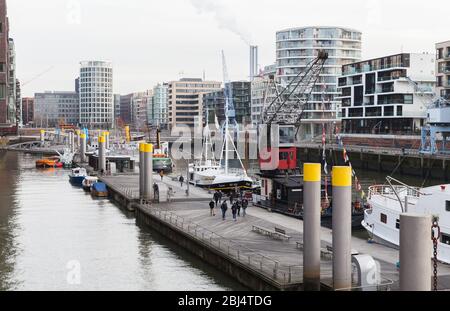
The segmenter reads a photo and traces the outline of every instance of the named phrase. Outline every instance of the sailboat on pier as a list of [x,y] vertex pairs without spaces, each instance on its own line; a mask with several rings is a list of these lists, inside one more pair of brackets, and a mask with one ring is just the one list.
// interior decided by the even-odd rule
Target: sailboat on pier
[[208,120],[208,111],[206,116],[207,122],[203,132],[203,139],[202,146],[203,144],[202,156],[201,160],[189,165],[189,182],[194,185],[198,187],[205,188],[209,188],[213,183],[217,175],[223,173],[224,171],[220,164],[214,160],[213,154],[211,134],[209,127]]
[[[223,50],[222,52],[224,80],[225,114],[225,120],[223,132],[224,141],[223,145],[222,154],[223,158],[220,162],[223,167],[223,173],[218,174],[215,178],[210,187],[213,190],[229,191],[242,190],[251,190],[253,185],[253,180],[248,175],[233,139],[232,135],[239,129],[236,118],[233,100],[233,95],[231,89],[231,84],[228,79],[228,75],[225,56]],[[230,155],[235,154],[241,167],[237,169],[230,169]],[[232,120],[233,125],[230,124]]]
[[[231,85],[228,78],[225,56],[222,51],[224,79],[225,115],[225,120],[223,128],[223,145],[221,155],[220,163],[217,163],[209,158],[209,151],[212,155],[212,146],[210,133],[208,123],[206,125],[204,133],[204,149],[205,153],[204,162],[199,165],[194,164],[191,168],[193,183],[198,186],[207,188],[213,190],[227,191],[250,190],[253,188],[253,181],[248,175],[233,139],[232,135],[238,130],[238,126],[236,122],[232,93],[231,92]],[[230,154],[235,154],[240,164],[240,168],[235,169],[230,168]],[[230,119],[233,123],[233,125],[230,124]]]

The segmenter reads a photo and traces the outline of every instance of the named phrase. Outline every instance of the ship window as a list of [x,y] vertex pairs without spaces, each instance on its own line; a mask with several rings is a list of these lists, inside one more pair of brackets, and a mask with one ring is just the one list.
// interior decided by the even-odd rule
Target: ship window
[[450,235],[445,234],[441,234],[441,243],[443,244],[450,245]]
[[400,229],[400,221],[398,218],[396,221],[396,229]]
[[383,214],[382,213],[380,218],[382,223],[387,224],[387,215]]
[[449,212],[450,212],[450,201],[446,201],[446,211]]

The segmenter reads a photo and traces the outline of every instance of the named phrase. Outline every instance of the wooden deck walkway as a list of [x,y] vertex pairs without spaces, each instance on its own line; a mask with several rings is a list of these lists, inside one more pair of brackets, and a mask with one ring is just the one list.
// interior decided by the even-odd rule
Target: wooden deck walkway
[[[303,282],[303,256],[302,252],[303,236],[303,222],[287,216],[266,211],[257,207],[249,206],[246,217],[238,217],[237,221],[232,220],[231,209],[228,210],[225,221],[222,220],[221,210],[215,209],[216,216],[210,216],[209,203],[213,194],[201,189],[190,186],[190,197],[185,196],[186,185],[181,188],[179,183],[167,177],[162,181],[159,176],[155,174],[153,179],[158,183],[173,187],[174,195],[172,202],[139,207],[166,225],[175,228],[190,238],[195,240],[214,249],[225,259],[230,259],[259,275],[276,283],[281,288],[294,288]],[[382,285],[377,289],[382,290],[398,290],[399,271],[396,266],[399,256],[398,250],[393,249],[377,244],[369,244],[366,240],[356,237],[352,237],[352,248],[361,254],[371,255],[380,264]],[[137,200],[139,196],[139,174],[102,177],[102,180],[128,198]],[[332,233],[330,229],[322,228],[321,234],[323,254],[321,265],[321,280],[323,285],[332,288],[332,254],[327,250],[332,244]],[[290,240],[281,240],[253,231],[253,225],[272,230],[277,228],[285,231],[286,235],[290,236]],[[440,289],[450,289],[450,266],[439,264],[439,281]]]

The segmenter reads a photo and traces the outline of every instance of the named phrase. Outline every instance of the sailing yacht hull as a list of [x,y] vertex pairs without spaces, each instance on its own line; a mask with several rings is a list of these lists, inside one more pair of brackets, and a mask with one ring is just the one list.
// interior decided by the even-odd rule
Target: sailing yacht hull
[[215,179],[213,183],[211,184],[209,188],[213,190],[221,190],[225,191],[230,190],[235,190],[236,188],[241,189],[252,189],[253,187],[253,182],[249,177],[236,175],[220,175],[215,178]]

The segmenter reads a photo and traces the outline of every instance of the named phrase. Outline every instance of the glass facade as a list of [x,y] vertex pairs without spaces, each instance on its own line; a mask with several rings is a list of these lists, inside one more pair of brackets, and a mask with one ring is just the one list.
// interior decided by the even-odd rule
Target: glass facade
[[[337,88],[338,84],[338,78],[342,73],[342,66],[348,64],[361,60],[362,36],[360,31],[336,27],[308,27],[306,28],[297,28],[278,32],[276,36],[277,57],[276,68],[276,73],[278,81],[282,85],[287,85],[300,73],[305,71],[308,66],[318,55],[321,50],[328,53],[329,58],[325,63],[323,70],[310,96],[308,108],[304,113],[304,119],[313,123],[332,122],[338,120],[341,101],[336,98],[340,95]],[[311,126],[311,137],[318,133],[315,134]]]

